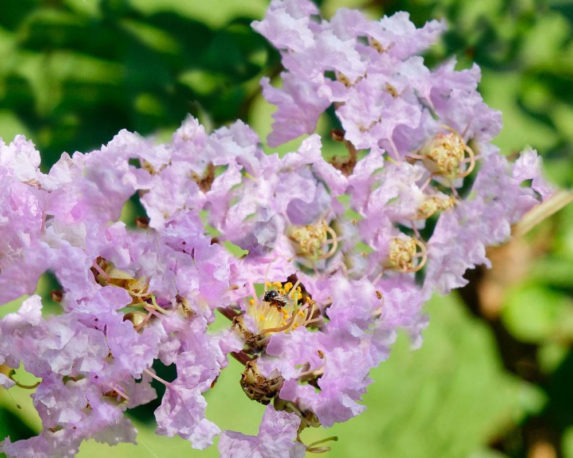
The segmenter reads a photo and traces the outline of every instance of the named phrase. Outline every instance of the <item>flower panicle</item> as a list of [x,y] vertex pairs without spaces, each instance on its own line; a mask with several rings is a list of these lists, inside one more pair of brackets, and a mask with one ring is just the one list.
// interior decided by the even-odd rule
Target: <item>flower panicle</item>
[[[11,144],[0,143],[0,304],[28,294],[18,311],[0,319],[0,383],[6,390],[15,385],[35,390],[34,403],[45,425],[39,435],[25,441],[2,441],[0,450],[10,456],[74,455],[84,439],[113,436],[113,441],[134,441],[136,432],[124,412],[156,398],[152,380],[166,388],[155,414],[158,434],[184,437],[198,450],[210,446],[218,435],[221,456],[296,456],[328,450],[324,441],[303,445],[302,430],[346,421],[362,412],[361,396],[370,382],[369,372],[387,358],[398,328],[405,328],[417,345],[426,322],[421,307],[434,290],[445,293],[465,284],[465,270],[487,262],[485,247],[503,242],[513,232],[522,234],[543,217],[571,201],[571,196],[556,192],[542,179],[538,155],[528,149],[512,164],[490,143],[501,128],[499,113],[486,106],[477,90],[478,69],[456,71],[454,61],[429,70],[418,55],[438,39],[445,25],[435,20],[417,29],[403,12],[373,22],[357,11],[342,9],[329,20],[318,19],[319,11],[310,0],[273,0],[264,18],[252,24],[282,55],[281,88],[262,79],[263,96],[277,108],[268,142],[272,147],[308,133],[297,150],[283,156],[264,154],[257,134],[241,120],[210,133],[193,117],[186,118],[168,143],[160,144],[123,130],[102,148],[83,154],[63,155],[47,174],[40,171],[40,156],[33,143],[18,135]],[[207,418],[205,393],[215,387],[230,355],[244,368],[238,385],[249,399],[267,406],[257,436],[222,430]],[[325,160],[320,136],[315,133],[318,117],[331,107],[340,124],[331,138],[345,145],[348,156]],[[40,278],[47,273],[60,283],[51,295],[61,314],[44,314],[42,297],[33,294]],[[131,221],[121,220],[122,208],[136,194],[146,214]],[[37,378],[37,384],[23,384],[15,372],[20,366]],[[160,364],[177,367],[173,380],[157,375]],[[212,332],[210,326],[218,313],[227,319],[224,331]]]

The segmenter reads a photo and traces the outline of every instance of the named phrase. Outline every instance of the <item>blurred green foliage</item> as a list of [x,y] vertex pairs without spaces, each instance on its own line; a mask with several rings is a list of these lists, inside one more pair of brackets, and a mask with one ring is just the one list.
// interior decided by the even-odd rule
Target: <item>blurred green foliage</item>
[[[258,82],[262,75],[276,76],[280,70],[280,56],[248,26],[252,20],[261,18],[268,5],[268,0],[216,0],[202,1],[154,0],[0,0],[0,136],[9,141],[19,132],[33,139],[42,153],[42,166],[46,171],[64,151],[87,151],[107,142],[122,128],[166,139],[190,112],[211,129],[240,118],[250,123],[264,137],[270,130],[272,108],[261,97]],[[336,433],[340,440],[332,445],[331,457],[473,457],[526,456],[538,431],[548,433],[557,453],[573,458],[573,299],[573,208],[569,207],[534,232],[529,239],[543,245],[530,262],[525,276],[504,289],[499,316],[493,319],[480,313],[467,299],[473,292],[433,300],[426,309],[431,318],[422,349],[411,353],[405,338],[400,339],[389,361],[373,372],[374,382],[364,400],[368,410],[361,416],[329,430],[309,430],[302,436],[308,443]],[[433,65],[454,55],[462,68],[478,62],[483,74],[481,89],[487,103],[503,112],[504,128],[496,143],[506,155],[530,145],[542,152],[548,176],[558,185],[571,187],[573,179],[573,3],[569,1],[519,0],[325,0],[318,2],[327,17],[340,7],[363,7],[373,18],[406,9],[418,26],[432,18],[446,18],[450,27],[442,42],[427,54],[427,62]],[[209,417],[223,427],[255,434],[263,408],[245,398],[239,386],[240,368],[232,363],[209,394]],[[140,430],[139,445],[122,445],[112,448],[91,441],[83,445],[79,456],[217,456],[215,448],[196,453],[185,440],[155,436],[150,409],[132,413]],[[31,435],[41,427],[27,391],[15,388],[0,391],[0,439],[8,435],[14,440]],[[45,277],[38,289],[47,301],[55,280]],[[322,117],[318,128],[325,134],[331,127],[329,116]],[[338,153],[335,145],[326,141],[326,155]],[[0,308],[0,316],[18,307],[16,303]],[[18,370],[18,376],[25,383],[30,375]],[[526,363],[535,367],[528,372],[518,369]],[[295,141],[279,149],[284,152],[299,142]]]

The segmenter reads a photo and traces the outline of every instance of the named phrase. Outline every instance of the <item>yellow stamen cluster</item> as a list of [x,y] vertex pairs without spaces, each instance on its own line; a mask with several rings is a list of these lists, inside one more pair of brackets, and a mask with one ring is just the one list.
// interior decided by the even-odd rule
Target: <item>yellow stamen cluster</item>
[[424,267],[426,260],[426,249],[422,242],[412,237],[403,236],[393,238],[390,243],[389,252],[387,263],[388,267],[403,272],[416,272]]
[[[475,156],[472,149],[466,144],[460,134],[448,127],[449,132],[445,133],[441,132],[437,134],[422,148],[421,153],[422,159],[428,169],[433,173],[451,179],[462,178],[470,174],[475,165]],[[464,170],[463,163],[470,162]],[[466,153],[469,158],[466,160]]]
[[[333,229],[328,226],[325,221],[321,221],[316,225],[297,226],[291,227],[288,232],[289,239],[294,242],[296,249],[298,255],[307,259],[315,261],[319,259],[326,259],[332,256],[335,252],[337,248],[337,236]],[[329,249],[325,254],[323,246],[330,245]],[[331,239],[327,238],[330,233]]]
[[433,196],[425,199],[419,207],[416,214],[416,219],[426,219],[432,216],[434,213],[448,210],[454,206],[457,200],[452,196],[445,196],[441,197],[437,196]]
[[306,326],[312,319],[315,308],[315,304],[309,296],[305,296],[300,286],[287,282],[283,284],[279,282],[265,283],[265,290],[277,292],[276,299],[270,300],[260,300],[250,299],[247,314],[251,316],[255,321],[259,334],[265,334],[267,335],[279,332],[289,332],[294,330],[301,326]]

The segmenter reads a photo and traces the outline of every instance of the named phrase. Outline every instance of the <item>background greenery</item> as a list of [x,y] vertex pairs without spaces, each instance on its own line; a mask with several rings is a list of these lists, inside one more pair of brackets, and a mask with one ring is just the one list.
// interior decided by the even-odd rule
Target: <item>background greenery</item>
[[[422,349],[412,353],[405,338],[401,337],[389,361],[373,372],[374,381],[364,401],[368,409],[362,416],[328,430],[311,430],[302,436],[309,442],[336,434],[330,457],[534,457],[573,456],[573,225],[573,205],[535,229],[526,240],[519,240],[491,252],[495,269],[468,273],[471,283],[458,294],[436,298],[426,307],[431,320]],[[270,130],[272,108],[261,98],[258,82],[262,75],[276,76],[280,70],[280,57],[248,26],[252,20],[261,18],[268,5],[268,0],[0,0],[0,136],[9,141],[19,132],[33,139],[43,154],[42,167],[47,171],[63,151],[87,151],[107,142],[122,127],[165,140],[189,112],[213,128],[240,118],[250,123],[264,138]],[[514,0],[326,0],[318,2],[327,18],[339,7],[363,7],[373,18],[399,10],[408,10],[417,26],[432,18],[445,17],[450,27],[442,42],[428,53],[427,62],[432,64],[456,55],[461,69],[477,61],[483,72],[481,90],[487,103],[503,112],[505,128],[495,142],[509,155],[530,144],[544,156],[547,174],[558,186],[571,187],[573,178],[573,3],[568,1]],[[210,394],[208,415],[222,427],[255,434],[263,408],[245,398],[239,386],[240,368],[232,363]],[[203,453],[192,450],[186,441],[155,436],[150,409],[132,413],[140,430],[138,446],[122,445],[112,448],[90,441],[81,447],[80,457],[181,456],[217,456],[214,447]],[[8,435],[14,440],[34,434],[41,427],[27,392],[16,387],[9,391],[0,390],[0,439]],[[52,282],[44,277],[38,288],[48,298]],[[332,122],[326,115],[318,126],[326,134]],[[17,307],[17,303],[0,308],[0,316]],[[327,144],[327,154],[335,151],[335,145]],[[293,149],[297,140],[279,149]]]

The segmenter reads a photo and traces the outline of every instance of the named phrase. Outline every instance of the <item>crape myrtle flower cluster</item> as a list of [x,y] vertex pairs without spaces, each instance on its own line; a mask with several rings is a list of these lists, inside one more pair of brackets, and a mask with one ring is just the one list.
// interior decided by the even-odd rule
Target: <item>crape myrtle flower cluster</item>
[[[44,425],[38,436],[15,442],[3,440],[0,450],[12,457],[73,456],[88,437],[111,444],[135,441],[136,431],[124,412],[157,398],[150,381],[159,380],[167,389],[155,414],[158,434],[187,438],[194,448],[206,448],[217,436],[221,456],[293,457],[328,449],[323,443],[304,444],[300,435],[305,428],[344,422],[366,409],[360,402],[369,382],[369,371],[387,358],[398,329],[406,330],[417,347],[427,320],[420,309],[434,292],[446,293],[465,284],[465,270],[486,263],[485,247],[508,239],[512,224],[553,192],[540,176],[540,160],[530,149],[511,163],[490,143],[501,127],[500,114],[486,106],[478,92],[479,68],[456,71],[454,60],[430,71],[418,54],[437,40],[445,25],[433,20],[418,30],[403,12],[371,22],[359,12],[341,8],[330,21],[319,18],[317,6],[307,0],[273,0],[265,19],[252,25],[281,52],[284,70],[280,89],[263,79],[263,95],[278,108],[269,142],[273,146],[308,133],[298,150],[285,155],[264,154],[257,135],[241,121],[209,133],[190,116],[167,143],[161,144],[123,130],[109,144],[89,153],[64,154],[46,175],[39,170],[40,156],[31,142],[18,135],[11,144],[0,143],[0,304],[27,295],[19,310],[0,319],[0,382],[5,390],[19,384],[15,370],[21,366],[40,379],[31,397]],[[212,388],[231,356],[245,366],[239,383],[246,397],[267,406],[257,437],[223,430],[206,418],[204,393]],[[332,106],[342,128],[330,134],[349,149],[347,157],[327,161],[322,157],[320,136],[314,133],[319,115]],[[34,294],[40,277],[49,270],[62,287],[52,295],[61,304],[62,314],[42,315],[42,298]],[[133,229],[120,220],[123,206],[135,193],[147,214]],[[162,380],[152,368],[155,360],[177,367],[175,380]],[[219,332],[208,329],[219,313],[229,325]]]

